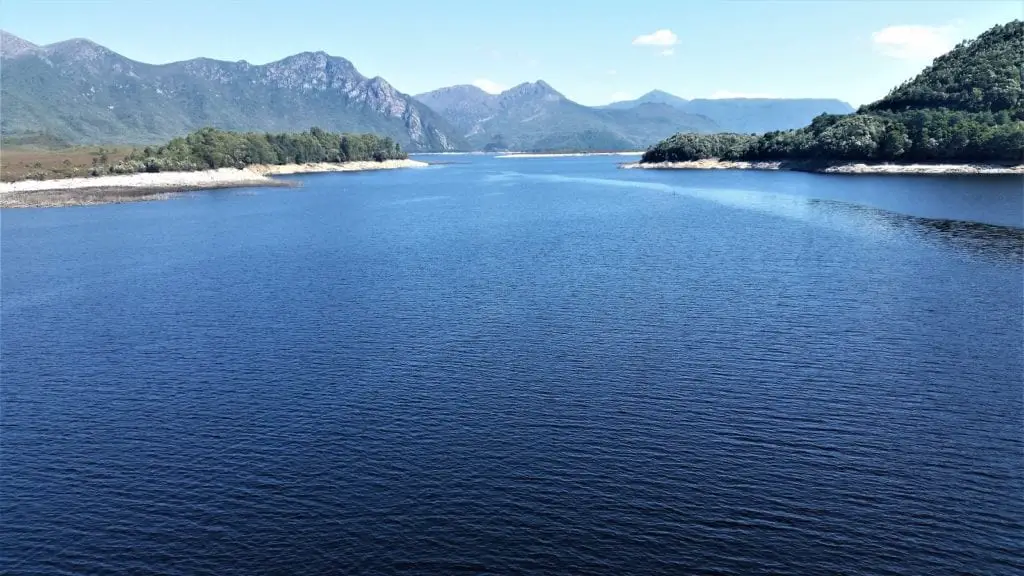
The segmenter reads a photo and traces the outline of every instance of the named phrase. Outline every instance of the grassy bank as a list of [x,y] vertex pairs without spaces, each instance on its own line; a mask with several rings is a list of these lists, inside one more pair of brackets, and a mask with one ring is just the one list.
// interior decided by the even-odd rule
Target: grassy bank
[[46,148],[22,145],[2,145],[0,149],[0,181],[9,182],[30,179],[40,180],[89,176],[94,168],[100,163],[107,164],[113,161],[122,160],[136,148],[130,145],[108,146],[89,146],[58,148]]

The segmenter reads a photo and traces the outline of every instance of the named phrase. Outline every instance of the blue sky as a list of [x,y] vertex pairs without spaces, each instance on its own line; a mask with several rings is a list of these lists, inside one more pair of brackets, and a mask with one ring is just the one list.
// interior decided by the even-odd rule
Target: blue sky
[[881,97],[893,86],[919,72],[936,55],[995,24],[1024,17],[1024,4],[1018,0],[992,1],[889,2],[884,0],[775,2],[764,0],[704,2],[673,0],[624,3],[620,1],[490,0],[383,1],[255,0],[4,0],[0,5],[0,27],[39,45],[75,37],[87,37],[133,59],[158,64],[200,56],[263,63],[302,51],[320,50],[350,59],[365,76],[381,75],[403,92],[417,93],[448,85],[474,83],[492,90],[542,78],[570,98],[589,105],[638,96],[655,87],[687,98],[756,95],[783,97],[836,97],[858,105]]

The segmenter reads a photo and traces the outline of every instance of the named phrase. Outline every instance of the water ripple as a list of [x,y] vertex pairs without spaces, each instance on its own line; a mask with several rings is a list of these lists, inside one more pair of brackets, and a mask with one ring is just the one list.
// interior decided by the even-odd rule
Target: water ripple
[[309,178],[301,194],[268,191],[255,196],[3,214],[0,456],[0,572],[11,573],[251,574],[255,573],[676,574],[1012,574],[1024,571],[1021,442],[1024,290],[1019,228],[897,213],[849,201],[778,193],[778,187],[802,175],[768,176],[763,190],[747,190],[753,177],[681,193],[669,174],[639,175],[664,181],[616,184],[614,163],[585,158],[523,162],[526,178],[483,158],[442,170],[357,178]]

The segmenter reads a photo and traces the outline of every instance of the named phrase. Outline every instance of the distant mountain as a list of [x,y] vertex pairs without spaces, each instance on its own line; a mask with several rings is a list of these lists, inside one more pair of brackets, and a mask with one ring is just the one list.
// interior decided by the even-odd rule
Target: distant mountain
[[634,100],[622,101],[612,103],[598,108],[613,109],[628,109],[644,104],[666,104],[680,108],[684,108],[690,101],[660,90],[653,90]]
[[656,89],[635,100],[611,103],[603,108],[610,109],[628,109],[652,102],[670,104],[688,113],[706,116],[720,126],[723,131],[741,133],[759,133],[797,128],[806,125],[816,116],[822,113],[845,114],[855,110],[848,103],[834,99],[788,99],[754,98],[699,99],[687,100]]
[[834,114],[845,114],[853,111],[853,107],[843,101],[832,99],[793,99],[731,98],[729,99],[696,99],[689,101],[684,110],[692,113],[703,114],[714,120],[727,132],[750,133],[759,133],[796,128],[806,125],[815,117],[823,113]]
[[224,129],[281,132],[303,130],[315,126],[334,131],[371,132],[392,137],[410,151],[466,149],[467,143],[447,121],[426,106],[397,90],[381,77],[364,78],[348,60],[319,52],[298,54],[273,63],[259,65],[202,58],[156,66],[134,61],[85,39],[75,39],[44,46],[35,45],[4,31],[0,36],[3,78],[0,88],[0,131],[8,141],[39,133],[71,142],[145,143],[162,141],[206,125]]
[[480,137],[487,138],[483,124],[494,116],[500,107],[498,97],[492,95],[473,85],[457,85],[418,95],[415,98],[437,112],[443,115],[448,122],[457,129],[464,138],[480,141]]
[[442,115],[476,149],[495,148],[544,151],[561,150],[622,150],[644,148],[678,131],[713,132],[721,129],[706,117],[688,113],[665,104],[653,104],[622,110],[592,108],[573,102],[543,81],[523,83],[494,96],[472,86],[453,86],[418,95],[417,99]]

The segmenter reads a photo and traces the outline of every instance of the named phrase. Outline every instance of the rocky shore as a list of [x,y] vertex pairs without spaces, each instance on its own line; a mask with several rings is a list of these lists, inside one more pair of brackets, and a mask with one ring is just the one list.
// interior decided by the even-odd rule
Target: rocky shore
[[828,174],[891,174],[914,175],[946,175],[963,174],[967,175],[998,174],[1017,174],[1024,175],[1024,164],[1012,166],[984,165],[980,164],[870,164],[810,165],[805,163],[729,161],[713,159],[691,161],[651,163],[629,163],[619,165],[624,169],[681,170],[779,170],[801,171]]
[[195,190],[247,187],[286,187],[298,185],[293,181],[276,179],[271,176],[307,173],[359,171],[421,167],[427,163],[411,160],[388,160],[381,162],[353,162],[337,164],[325,163],[278,165],[253,165],[243,169],[225,168],[206,171],[146,173],[48,180],[30,180],[0,183],[0,208],[41,207],[52,207],[115,203],[165,199],[176,193]]

